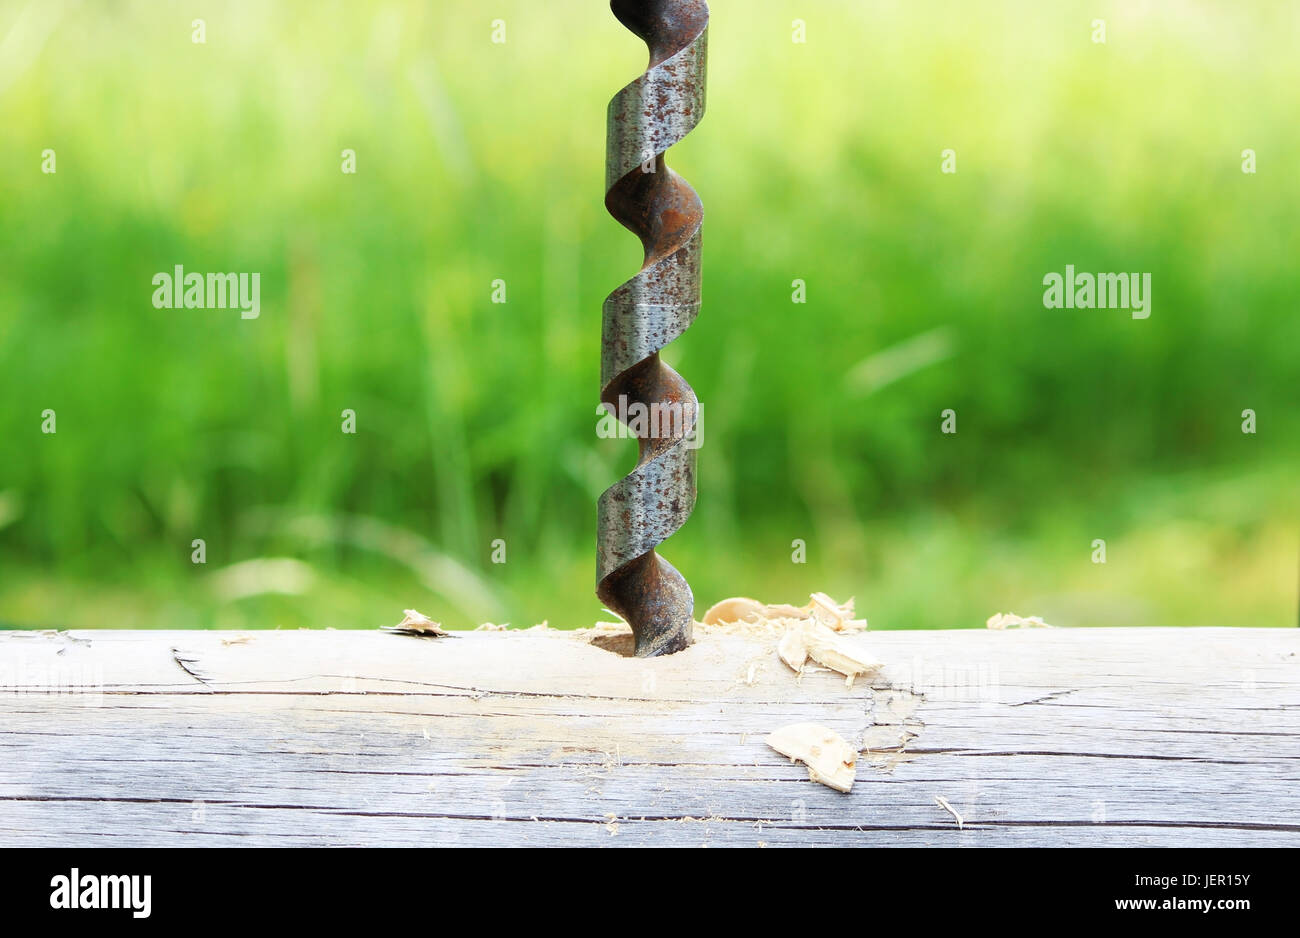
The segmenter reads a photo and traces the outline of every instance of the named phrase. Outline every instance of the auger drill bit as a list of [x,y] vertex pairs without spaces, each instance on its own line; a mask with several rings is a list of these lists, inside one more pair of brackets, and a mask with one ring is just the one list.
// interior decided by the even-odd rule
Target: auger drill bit
[[694,433],[698,417],[697,397],[682,377],[660,361],[658,352],[692,325],[699,307],[702,205],[695,191],[665,164],[664,153],[694,129],[704,113],[708,9],[704,0],[611,0],[611,9],[620,22],[647,43],[651,57],[647,70],[615,96],[608,109],[606,210],[641,239],[646,257],[640,272],[609,295],[603,307],[602,399],[638,438],[640,457],[636,468],[601,495],[598,508],[597,596],[632,626],[638,658],[674,653],[690,645],[694,597],[684,577],[654,549],[687,521],[696,500]]

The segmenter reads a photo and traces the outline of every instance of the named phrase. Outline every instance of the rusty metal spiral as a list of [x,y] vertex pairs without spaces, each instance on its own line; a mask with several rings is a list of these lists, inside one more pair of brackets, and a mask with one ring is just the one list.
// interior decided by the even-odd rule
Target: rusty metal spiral
[[659,360],[659,351],[690,327],[699,310],[702,205],[695,191],[665,164],[664,153],[694,129],[704,113],[708,10],[704,0],[611,0],[611,10],[621,23],[647,43],[651,57],[647,70],[612,99],[608,112],[606,207],[612,216],[641,239],[646,254],[641,271],[606,298],[603,313],[601,400],[619,416],[649,413],[645,421],[626,421],[639,442],[640,458],[634,470],[601,494],[598,509],[597,596],[632,626],[637,657],[671,654],[690,645],[694,598],[685,578],[654,549],[686,523],[696,499],[694,434],[699,404],[687,381]]

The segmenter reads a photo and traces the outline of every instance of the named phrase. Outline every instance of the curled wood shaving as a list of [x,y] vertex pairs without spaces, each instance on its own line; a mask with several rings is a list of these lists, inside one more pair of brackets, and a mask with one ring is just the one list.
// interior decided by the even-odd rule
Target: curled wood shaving
[[1004,630],[1010,628],[1054,628],[1038,616],[1024,617],[1011,613],[996,613],[987,620],[986,627],[992,630]]
[[701,621],[701,625],[716,626],[740,624],[762,625],[778,620],[788,619],[820,622],[835,631],[853,632],[865,630],[868,626],[867,620],[855,618],[854,600],[850,598],[846,603],[839,603],[824,593],[818,592],[810,595],[810,602],[801,607],[784,604],[764,604],[749,597],[732,597],[718,602],[705,613]]
[[768,618],[765,605],[756,600],[744,597],[732,597],[721,601],[710,608],[703,617],[702,623],[708,625],[749,621],[754,622],[762,618]]
[[765,741],[771,748],[793,760],[798,760],[807,765],[810,779],[842,792],[850,792],[855,779],[857,751],[838,734],[828,728],[813,723],[799,723],[782,727],[769,735]]
[[769,604],[766,608],[765,613],[769,618],[773,617],[784,618],[805,618],[808,613],[808,607],[797,607],[787,604]]
[[449,635],[439,623],[412,609],[407,609],[402,621],[396,626],[381,627],[381,630],[401,634],[439,637]]

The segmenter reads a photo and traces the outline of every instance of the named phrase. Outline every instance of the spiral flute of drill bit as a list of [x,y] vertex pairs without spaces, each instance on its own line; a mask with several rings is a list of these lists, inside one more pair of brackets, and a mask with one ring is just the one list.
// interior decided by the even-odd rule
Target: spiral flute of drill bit
[[698,417],[698,400],[684,379],[659,359],[659,350],[684,333],[695,319],[700,301],[701,203],[694,190],[665,164],[664,153],[692,130],[704,113],[708,9],[703,0],[612,0],[611,9],[620,22],[647,43],[651,55],[648,69],[610,101],[608,116],[606,206],[611,215],[641,239],[645,254],[641,271],[606,298],[603,313],[601,400],[621,416],[638,409],[647,419],[629,424],[638,438],[640,457],[635,469],[604,492],[599,501],[597,595],[632,626],[638,657],[674,653],[690,645],[694,598],[685,578],[654,549],[683,525],[693,509],[696,496],[694,435]]

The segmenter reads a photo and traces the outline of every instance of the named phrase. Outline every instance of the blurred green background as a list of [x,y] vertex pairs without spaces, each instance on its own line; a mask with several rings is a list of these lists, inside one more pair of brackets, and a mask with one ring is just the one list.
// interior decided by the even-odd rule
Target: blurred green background
[[[601,300],[640,265],[640,245],[602,210],[605,103],[644,67],[645,49],[597,0],[410,2],[2,2],[0,33],[0,623],[21,627],[377,627],[412,606],[448,624],[585,625],[603,616],[593,593],[595,498],[636,460],[634,443],[595,437]],[[1292,2],[714,0],[708,117],[668,159],[699,190],[706,208],[704,305],[698,323],[665,354],[704,401],[699,504],[691,522],[662,550],[692,581],[698,613],[728,594],[802,603],[812,589],[853,596],[874,628],[980,627],[997,610],[1042,616],[1056,625],[1295,625],[1296,609],[1298,254],[1300,6]],[[1080,270],[1152,272],[1153,314],[1043,308],[1041,277],[1069,263]],[[261,318],[244,322],[234,310],[153,309],[151,277],[178,264],[192,271],[261,272]],[[945,408],[957,411],[957,434],[939,433]],[[943,149],[957,151],[957,173],[939,172]],[[207,542],[207,564],[190,563],[193,539]],[[340,172],[343,149],[356,150],[356,175]],[[341,433],[343,409],[356,410],[357,434]],[[45,409],[57,411],[57,434],[40,433]],[[1258,173],[1240,171],[1245,148],[1257,151]],[[40,172],[44,149],[56,150],[57,173]],[[793,280],[806,281],[807,304],[791,303]],[[507,303],[491,303],[493,280],[506,281]],[[1257,412],[1257,434],[1240,429],[1245,408]],[[1093,540],[1106,540],[1107,563],[1093,564]],[[806,541],[806,564],[791,562],[793,540]],[[202,17],[207,42],[192,43],[192,19]],[[792,42],[793,20],[805,20],[807,43]],[[499,537],[508,562],[490,562]]]

